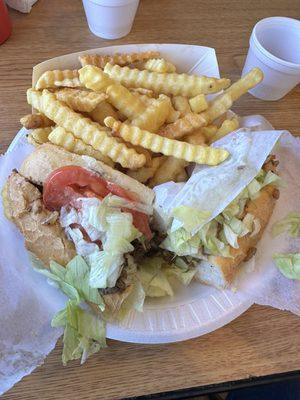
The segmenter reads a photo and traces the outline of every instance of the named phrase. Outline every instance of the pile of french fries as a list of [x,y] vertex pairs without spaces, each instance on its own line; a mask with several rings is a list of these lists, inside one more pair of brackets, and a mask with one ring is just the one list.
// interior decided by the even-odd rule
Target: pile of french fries
[[[239,127],[239,119],[235,116],[227,117],[227,112],[235,101],[263,79],[262,72],[256,68],[230,86],[230,80],[223,78],[219,79],[176,72],[176,66],[162,57],[158,52],[105,55],[84,55],[79,57],[82,68],[78,70],[61,70],[47,71],[40,76],[34,88],[28,89],[27,94],[28,102],[36,112],[21,118],[21,125],[32,130],[28,135],[28,141],[36,146],[46,142],[50,142],[77,154],[90,156],[124,172],[141,182],[151,187],[169,181],[181,182],[188,179],[186,169],[190,162],[212,165],[217,165],[225,160],[229,155],[225,149],[210,147],[210,144]],[[221,92],[211,102],[206,95]]]

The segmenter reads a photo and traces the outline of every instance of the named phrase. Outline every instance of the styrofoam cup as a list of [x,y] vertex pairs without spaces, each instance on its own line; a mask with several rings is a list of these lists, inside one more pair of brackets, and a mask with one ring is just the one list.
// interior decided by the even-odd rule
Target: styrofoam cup
[[265,100],[278,100],[284,96],[300,82],[300,21],[295,19],[284,17],[270,17],[260,21],[255,25],[250,38],[250,46],[242,74],[244,75],[254,67],[258,67],[263,71],[264,75],[263,81],[249,92],[256,97]]
[[125,36],[130,32],[137,9],[139,4],[139,0],[83,0],[83,4],[89,28],[95,35],[107,39],[117,39]]

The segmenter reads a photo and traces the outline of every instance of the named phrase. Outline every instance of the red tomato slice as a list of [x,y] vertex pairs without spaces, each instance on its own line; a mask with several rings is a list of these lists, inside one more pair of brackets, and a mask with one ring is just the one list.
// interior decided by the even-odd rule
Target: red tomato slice
[[123,198],[132,201],[139,201],[137,196],[133,193],[128,191],[128,190],[122,188],[116,184],[111,182],[107,182],[107,187],[112,194]]
[[141,212],[129,209],[124,209],[125,212],[128,212],[132,214],[133,218],[133,224],[137,230],[138,229],[141,233],[143,233],[148,240],[150,240],[151,239],[153,235],[149,225],[149,217],[145,214]]
[[[46,208],[50,210],[60,210],[61,207],[70,204],[74,204],[76,199],[83,197],[96,197],[101,200],[110,193],[126,199],[130,201],[138,201],[137,197],[132,193],[111,182],[108,182],[99,176],[79,166],[65,166],[53,171],[47,178],[44,184],[43,199]],[[133,225],[150,240],[152,236],[152,233],[149,224],[149,219],[147,215],[141,212],[125,208],[122,208],[122,211],[131,213],[133,217]]]
[[[43,200],[46,208],[50,210],[58,210],[63,206],[69,204],[73,200],[81,196],[82,198],[81,189],[87,189],[93,192],[102,199],[109,194],[109,191],[105,180],[89,171],[79,166],[65,166],[53,171],[47,178],[44,184]],[[75,190],[77,186],[79,190]]]

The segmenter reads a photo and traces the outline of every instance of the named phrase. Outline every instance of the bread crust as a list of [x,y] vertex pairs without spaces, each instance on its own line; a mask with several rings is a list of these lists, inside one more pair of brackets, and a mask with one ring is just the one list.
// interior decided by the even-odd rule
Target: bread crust
[[64,266],[76,255],[74,244],[68,240],[58,220],[58,213],[46,210],[42,202],[42,194],[36,187],[14,170],[7,180],[2,192],[3,205],[5,214],[7,218],[14,222],[24,237],[25,243],[25,247],[31,252],[48,267],[51,260],[53,260]]
[[71,165],[81,166],[99,174],[105,179],[109,181],[117,184],[123,188],[131,192],[143,203],[148,205],[152,205],[154,198],[154,191],[132,178],[110,167],[103,163],[88,156],[81,156],[67,151],[59,147],[49,143],[45,143],[35,149],[24,161],[20,169],[20,173],[25,177],[36,184],[42,185],[51,172],[61,167]]
[[261,229],[256,235],[252,236],[249,234],[238,239],[239,248],[237,249],[231,247],[230,252],[233,258],[227,258],[220,256],[210,256],[207,261],[219,269],[223,279],[224,285],[225,286],[229,285],[233,280],[241,263],[247,259],[250,255],[249,252],[253,250],[260,239],[271,217],[276,201],[276,197],[275,193],[277,190],[274,186],[268,185],[261,190],[258,197],[256,199],[249,201],[245,209],[246,213],[250,213],[260,221]]

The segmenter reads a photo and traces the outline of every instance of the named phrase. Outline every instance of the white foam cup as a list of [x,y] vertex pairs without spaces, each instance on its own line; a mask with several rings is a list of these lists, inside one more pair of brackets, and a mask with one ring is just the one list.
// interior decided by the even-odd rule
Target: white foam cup
[[107,39],[117,39],[125,36],[130,32],[139,3],[139,0],[83,0],[83,4],[89,28],[95,35]]
[[270,17],[260,21],[255,25],[250,38],[250,46],[242,74],[244,75],[254,67],[258,67],[263,71],[264,75],[263,81],[249,92],[256,97],[265,100],[278,100],[284,96],[300,82],[300,21],[295,19],[284,17]]

